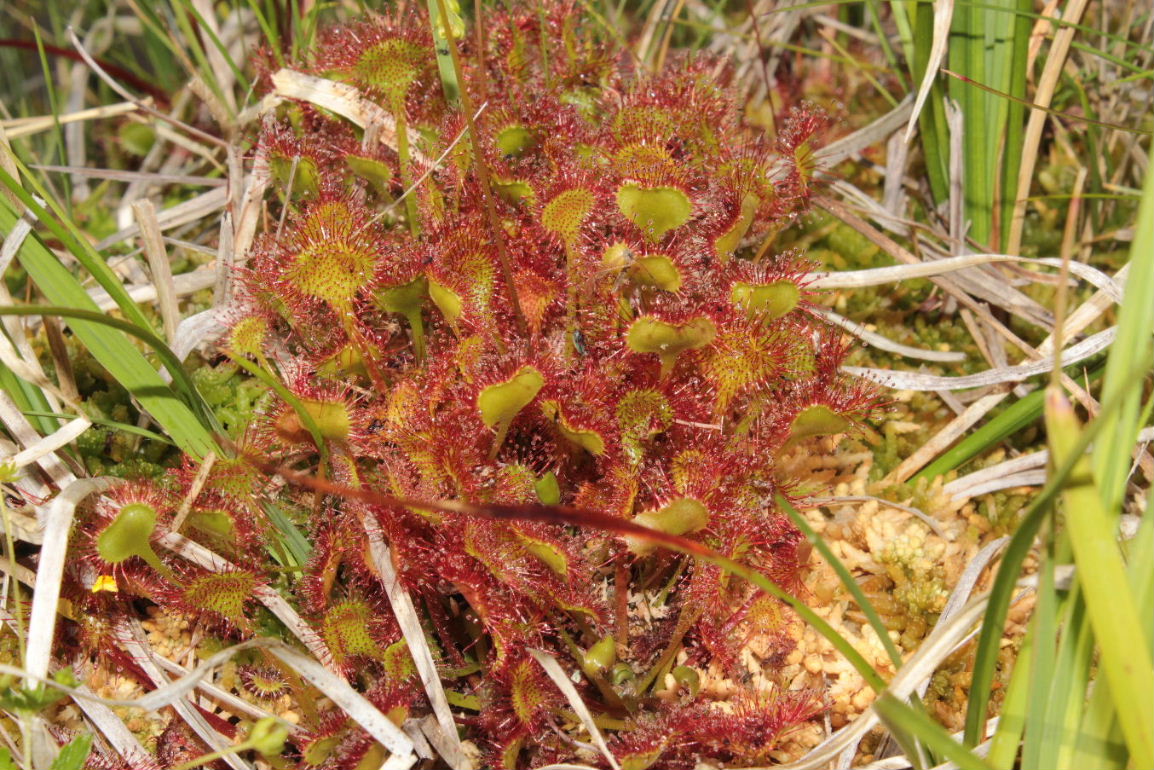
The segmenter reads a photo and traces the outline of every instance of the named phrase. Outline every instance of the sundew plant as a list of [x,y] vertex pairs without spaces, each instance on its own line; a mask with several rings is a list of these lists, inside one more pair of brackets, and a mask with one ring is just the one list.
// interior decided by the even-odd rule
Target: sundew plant
[[[777,459],[824,434],[843,433],[876,402],[873,392],[840,372],[846,345],[810,308],[804,254],[763,254],[757,247],[804,211],[814,183],[812,156],[826,122],[812,107],[790,109],[774,139],[747,127],[728,87],[725,64],[706,57],[671,58],[657,75],[647,74],[570,3],[556,2],[491,13],[479,39],[410,11],[322,29],[313,48],[283,70],[270,53],[258,60],[260,97],[284,77],[355,100],[372,119],[364,126],[307,101],[280,100],[251,138],[251,163],[269,182],[261,228],[225,315],[224,354],[268,387],[205,474],[194,457],[162,478],[121,484],[80,513],[64,578],[75,621],[68,632],[88,655],[107,655],[117,621],[142,599],[199,621],[223,644],[291,633],[259,600],[275,591],[297,612],[321,661],[398,726],[436,711],[416,657],[431,656],[459,737],[477,748],[483,767],[516,768],[572,761],[604,763],[543,661],[560,666],[623,768],[692,768],[703,762],[749,765],[767,762],[780,737],[823,713],[824,692],[776,686],[772,673],[793,650],[795,615],[782,601],[717,566],[662,547],[658,535],[685,537],[797,593],[809,548],[774,499],[792,492]],[[258,701],[289,693],[308,706],[277,767],[378,767],[386,753],[377,739],[271,654],[257,649],[243,656],[238,686]],[[215,555],[217,570],[178,558],[156,542],[176,534]],[[755,637],[769,649],[762,682],[742,684],[741,651]],[[699,671],[710,668],[734,677],[738,689],[723,696],[698,687]],[[599,526],[581,526],[582,511],[597,514]]]

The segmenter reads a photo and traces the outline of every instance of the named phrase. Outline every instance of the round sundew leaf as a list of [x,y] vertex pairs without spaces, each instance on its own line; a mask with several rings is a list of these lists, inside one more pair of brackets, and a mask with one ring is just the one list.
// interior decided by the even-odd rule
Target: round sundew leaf
[[402,681],[417,673],[415,665],[406,640],[403,638],[391,644],[385,649],[383,661],[386,671],[394,681]]
[[310,158],[299,156],[295,158],[283,156],[274,156],[269,159],[269,165],[270,171],[280,190],[291,194],[290,197],[297,199],[315,197],[319,190],[319,171],[314,160]]
[[655,243],[659,241],[670,231],[685,224],[692,214],[692,203],[686,194],[677,188],[664,186],[652,187],[644,187],[635,183],[627,183],[619,187],[617,193],[617,201],[620,212],[643,232],[650,241]]
[[613,667],[616,662],[616,641],[612,635],[606,635],[590,647],[584,654],[582,666],[585,671],[595,673]]
[[327,736],[307,743],[301,752],[302,760],[313,766],[321,766],[330,758],[342,740],[343,735]]
[[270,716],[261,719],[256,722],[249,732],[248,741],[253,748],[263,756],[268,757],[278,755],[283,751],[288,734],[288,730],[277,722],[275,717]]
[[427,279],[423,276],[419,276],[408,283],[384,288],[377,291],[375,295],[378,306],[385,311],[406,314],[419,312],[426,296],[430,293]]
[[428,293],[449,324],[454,327],[463,310],[463,300],[457,293],[431,279],[428,283]]
[[258,357],[263,354],[265,340],[269,330],[269,323],[264,317],[254,315],[243,318],[235,324],[229,334],[229,345],[234,352],[240,355],[247,355]]
[[414,353],[418,363],[423,362],[425,354],[425,339],[422,309],[425,299],[429,294],[428,280],[423,274],[408,283],[379,290],[375,298],[378,306],[387,311],[400,313],[407,319],[411,331]]
[[801,292],[796,283],[789,281],[778,281],[764,285],[757,285],[740,282],[734,284],[731,293],[731,300],[735,306],[745,309],[751,317],[761,317],[766,320],[772,320],[784,316],[793,310],[800,300]]
[[227,512],[220,510],[197,510],[190,513],[185,520],[183,527],[194,532],[199,533],[213,540],[231,543],[235,541],[236,530],[233,519]]
[[152,551],[149,541],[155,529],[157,514],[153,507],[144,503],[130,503],[122,507],[116,518],[100,534],[97,540],[98,553],[103,560],[112,563],[120,563],[134,556],[140,556],[142,551]]
[[547,231],[560,235],[567,243],[575,240],[585,219],[592,210],[594,203],[594,194],[585,188],[573,188],[560,193],[547,203],[541,215],[541,224]]
[[535,367],[525,365],[507,381],[488,386],[483,389],[477,398],[477,405],[486,426],[490,428],[509,422],[526,406],[534,399],[545,383],[544,377]]
[[275,668],[248,665],[237,668],[242,688],[250,694],[263,701],[273,700],[288,692],[290,688],[282,672]]
[[671,292],[676,292],[681,288],[682,282],[681,273],[669,257],[661,255],[654,255],[639,258],[635,261],[630,269],[630,279],[634,285],[653,287]]
[[557,429],[565,439],[597,456],[604,454],[605,450],[604,438],[594,431],[574,427],[566,420],[561,405],[556,401],[549,400],[542,405],[542,411],[547,420],[551,420]]
[[539,711],[548,705],[548,699],[540,684],[540,678],[534,673],[533,664],[528,660],[522,660],[516,664],[513,670],[510,683],[511,697],[514,712],[518,720],[525,725],[531,725]]
[[742,239],[749,230],[761,201],[759,197],[752,193],[746,193],[741,200],[740,212],[736,220],[728,230],[715,239],[714,246],[719,258],[726,261],[739,246]]
[[383,196],[389,196],[394,175],[392,170],[388,164],[377,159],[353,155],[349,155],[345,158],[346,163],[355,175],[369,182],[377,193]]
[[297,291],[328,303],[338,311],[351,310],[353,300],[364,285],[372,279],[377,264],[378,254],[375,248],[356,235],[354,214],[346,202],[333,201],[320,204],[312,209],[300,227],[306,244],[292,259],[285,272],[285,278]]
[[157,513],[153,507],[145,503],[136,502],[124,505],[114,520],[97,536],[97,550],[100,558],[111,564],[119,564],[133,557],[139,557],[152,567],[168,577],[172,573],[165,567],[152,547],[150,541],[156,527]]
[[635,255],[630,247],[626,243],[618,242],[607,247],[602,254],[601,264],[603,269],[610,272],[621,272],[630,266],[635,259]]
[[505,181],[493,180],[493,189],[502,199],[511,204],[516,205],[524,203],[531,203],[536,198],[531,184],[519,179]]
[[852,426],[851,421],[822,404],[816,404],[808,407],[800,412],[794,419],[791,425],[789,444],[812,436],[842,433]]
[[617,757],[621,770],[647,770],[657,762],[666,749],[666,742],[664,739],[656,748],[626,753],[617,752]]
[[496,145],[503,156],[510,157],[517,157],[535,144],[535,137],[529,129],[523,126],[513,125],[503,129],[496,135]]
[[372,610],[365,602],[351,599],[334,605],[327,610],[321,624],[321,632],[333,656],[334,661],[339,667],[348,664],[351,658],[358,656],[382,660],[385,652],[368,630],[372,619]]
[[569,572],[569,561],[565,554],[552,543],[534,538],[520,532],[515,532],[517,538],[529,553],[538,559],[557,575],[565,578]]
[[617,417],[621,430],[621,443],[630,462],[637,465],[643,458],[644,452],[644,441],[666,430],[672,422],[673,411],[666,397],[659,391],[648,389],[631,391],[623,396],[617,407]]
[[[660,509],[643,512],[633,518],[633,523],[672,535],[685,535],[701,530],[709,524],[709,511],[703,504],[692,498],[685,497],[676,499]],[[630,551],[641,556],[652,552],[657,546],[638,537],[626,535],[625,539]]]
[[716,336],[716,327],[710,319],[701,317],[691,319],[680,325],[671,324],[649,316],[645,316],[636,320],[631,326],[627,335],[627,344],[630,349],[639,353],[653,353],[658,355],[662,364],[662,377],[666,376],[672,371],[677,355],[686,350],[703,347],[711,343]]
[[358,375],[363,376],[367,374],[364,362],[364,356],[361,349],[351,344],[346,344],[335,353],[324,360],[317,369],[318,373],[327,376],[332,376],[341,374]]
[[322,436],[329,439],[343,440],[349,436],[351,421],[347,405],[341,401],[302,400],[302,405],[316,423]]
[[669,175],[676,175],[678,165],[667,148],[660,145],[642,141],[628,144],[618,150],[614,155],[612,161],[613,168],[620,176],[640,185],[658,184],[661,179]]
[[415,43],[400,39],[389,39],[380,42],[366,49],[354,66],[353,71],[354,77],[395,97],[405,94],[417,80],[431,54]]
[[534,486],[537,496],[540,502],[546,505],[556,505],[560,503],[561,497],[559,484],[554,471],[550,471],[535,481]]
[[613,119],[612,128],[614,137],[621,143],[641,142],[650,136],[674,134],[678,131],[670,110],[651,105],[629,105],[621,108]]
[[701,686],[699,673],[695,669],[682,665],[673,668],[670,673],[679,686],[685,687],[691,697],[696,696],[699,691]]
[[249,621],[244,606],[254,595],[257,584],[256,577],[247,572],[221,572],[201,575],[193,579],[182,591],[182,599],[186,604],[215,614],[242,628],[249,628]]
[[[351,418],[346,404],[342,400],[328,401],[313,399],[299,399],[302,407],[314,421],[322,437],[331,440],[342,441],[348,438],[351,426]],[[276,432],[288,441],[298,444],[312,439],[296,411],[288,410],[276,422]]]

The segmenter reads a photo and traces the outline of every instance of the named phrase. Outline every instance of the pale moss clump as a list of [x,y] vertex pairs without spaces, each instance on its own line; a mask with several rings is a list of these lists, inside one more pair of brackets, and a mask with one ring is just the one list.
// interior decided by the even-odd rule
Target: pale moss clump
[[919,524],[911,526],[903,533],[888,542],[882,550],[874,555],[877,561],[884,566],[889,577],[894,582],[893,599],[906,616],[907,621],[903,632],[903,644],[914,642],[922,637],[937,615],[943,610],[948,597],[948,591],[939,566],[945,554],[945,544],[937,539],[927,540],[927,530]]

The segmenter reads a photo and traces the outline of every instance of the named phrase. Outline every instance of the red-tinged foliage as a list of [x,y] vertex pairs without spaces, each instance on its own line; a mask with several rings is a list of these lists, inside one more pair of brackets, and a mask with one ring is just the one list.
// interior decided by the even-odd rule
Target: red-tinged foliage
[[[256,156],[268,162],[275,181],[266,225],[242,274],[241,298],[228,310],[230,355],[252,362],[295,396],[296,408],[269,392],[230,459],[221,457],[184,513],[179,532],[231,561],[234,568],[174,570],[149,551],[197,480],[191,464],[154,487],[128,487],[117,500],[152,506],[120,529],[138,537],[127,545],[104,536],[120,510],[100,508],[81,517],[78,562],[67,590],[82,608],[114,612],[140,596],[197,618],[205,629],[242,639],[272,627],[250,599],[258,586],[273,588],[293,602],[327,645],[335,668],[396,722],[427,716],[430,710],[369,547],[369,531],[380,530],[401,586],[411,597],[446,688],[458,695],[460,727],[496,768],[586,760],[568,703],[525,649],[542,649],[574,674],[581,697],[607,727],[613,752],[632,768],[765,763],[782,735],[821,712],[822,695],[742,685],[743,645],[769,640],[768,681],[791,651],[791,613],[782,602],[692,555],[721,554],[799,593],[803,539],[772,501],[793,483],[778,472],[778,456],[817,434],[844,432],[876,399],[839,371],[846,347],[812,312],[801,257],[760,251],[804,207],[813,187],[813,154],[828,124],[813,110],[797,109],[771,139],[745,125],[716,60],[673,56],[656,76],[636,70],[621,49],[606,44],[576,3],[557,1],[486,13],[483,52],[472,33],[459,39],[465,88],[486,109],[476,118],[477,142],[459,141],[467,121],[441,94],[428,20],[417,8],[324,31],[313,59],[293,66],[352,85],[394,118],[399,133],[390,145],[308,105],[286,104],[257,137]],[[352,722],[309,704],[295,746],[297,767],[376,765],[380,748]],[[732,675],[738,692],[725,702],[665,685],[667,670],[681,660]],[[254,698],[311,697],[305,683],[247,661],[239,679]],[[299,565],[284,546],[286,521],[306,536],[309,552]],[[105,626],[86,622],[77,637],[92,649],[109,637]],[[93,573],[116,575],[119,593],[92,593]],[[452,146],[442,165],[398,201],[433,159]],[[314,421],[322,440],[319,447],[299,409]]]
[[820,713],[824,707],[820,695],[811,691],[782,691],[775,688],[769,693],[740,695],[721,703],[695,702],[671,704],[661,715],[636,718],[633,728],[614,738],[609,747],[623,766],[686,769],[696,767],[702,757],[726,763],[769,765],[778,743],[791,729]]

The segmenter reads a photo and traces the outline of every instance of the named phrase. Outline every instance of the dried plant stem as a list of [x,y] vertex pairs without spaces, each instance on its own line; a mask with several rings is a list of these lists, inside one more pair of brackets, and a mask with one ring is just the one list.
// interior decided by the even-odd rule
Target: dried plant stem
[[1082,206],[1082,192],[1088,171],[1084,165],[1079,168],[1068,209],[1061,247],[1062,266],[1055,299],[1055,316],[1056,320],[1052,334],[1054,342],[1054,367],[1051,373],[1051,387],[1058,387],[1061,370],[1061,362],[1064,327],[1067,313],[1068,291],[1068,281],[1070,265],[1079,216]]
[[151,200],[144,199],[131,204],[140,231],[142,246],[151,270],[151,283],[156,289],[158,303],[163,323],[165,340],[171,345],[175,337],[180,318],[177,300],[169,258],[163,242],[155,208]]
[[[1017,195],[1012,211],[1007,251],[1012,254],[1019,254],[1024,227],[1026,205],[1030,192],[1043,128],[1048,114],[1040,109],[1031,109],[1023,141],[1023,150],[1018,174]],[[1067,56],[1076,31],[1075,27],[1063,25],[1056,33],[1033,99],[1034,103],[1043,107],[1049,107],[1067,60]],[[1061,9],[1062,20],[1075,25],[1079,22],[1087,7],[1089,0],[1073,0]],[[1057,13],[1057,8],[1050,8],[1053,13]]]

